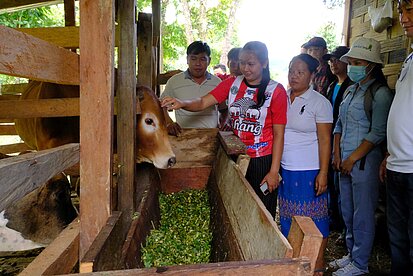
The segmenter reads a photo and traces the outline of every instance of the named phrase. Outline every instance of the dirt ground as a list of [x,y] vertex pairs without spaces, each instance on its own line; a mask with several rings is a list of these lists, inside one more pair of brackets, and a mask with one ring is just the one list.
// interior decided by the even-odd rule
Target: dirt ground
[[[369,269],[370,273],[367,275],[381,276],[388,275],[390,271],[390,267],[391,263],[388,243],[388,239],[385,226],[379,225],[377,230],[374,245],[370,259],[369,264]],[[327,263],[337,258],[340,258],[347,253],[346,249],[344,245],[336,245],[335,242],[339,235],[339,232],[332,231],[330,235],[327,248],[325,254],[325,259]],[[333,272],[330,268],[324,275],[328,276],[333,274],[331,273]]]

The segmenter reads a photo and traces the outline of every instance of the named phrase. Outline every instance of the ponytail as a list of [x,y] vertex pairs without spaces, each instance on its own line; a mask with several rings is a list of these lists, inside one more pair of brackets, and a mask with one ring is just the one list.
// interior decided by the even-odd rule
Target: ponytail
[[257,104],[252,106],[252,108],[257,109],[263,106],[263,105],[265,101],[265,92],[267,87],[270,80],[270,76],[269,67],[267,64],[267,67],[263,69],[262,75],[262,79],[258,87],[257,102]]

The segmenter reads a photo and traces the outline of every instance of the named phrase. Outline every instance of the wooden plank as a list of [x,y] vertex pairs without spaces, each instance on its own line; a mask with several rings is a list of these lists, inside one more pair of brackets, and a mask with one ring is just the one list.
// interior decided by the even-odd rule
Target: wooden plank
[[290,231],[288,236],[288,240],[293,248],[293,258],[306,257],[310,259],[311,265],[311,270],[313,271],[319,254],[324,254],[324,252],[320,252],[320,248],[323,240],[323,236],[314,223],[311,218],[307,217],[299,216],[294,216],[292,220]]
[[136,131],[130,131],[136,129],[136,40],[136,20],[135,16],[136,6],[136,0],[119,0],[118,5],[118,11],[120,30],[120,37],[121,41],[119,49],[119,62],[117,74],[118,85],[117,90],[119,109],[117,120],[117,151],[120,165],[117,179],[118,183],[118,209],[124,213],[123,218],[127,219],[124,223],[125,227],[122,231],[126,236],[130,222],[131,215],[135,209],[135,191],[134,186],[136,151]]
[[407,57],[407,53],[406,48],[403,48],[396,50],[389,53],[388,63],[399,63],[404,62],[405,58]]
[[19,153],[25,151],[30,150],[30,148],[24,143],[18,143],[14,144],[0,145],[0,153],[5,154]]
[[0,1],[0,14],[5,13],[9,13],[14,12],[25,9],[29,9],[51,5],[55,5],[63,2],[63,0],[4,0]]
[[79,220],[76,219],[64,229],[55,240],[42,251],[19,275],[25,276],[40,275],[49,275],[64,274],[71,273],[78,261],[79,239]]
[[0,135],[17,135],[17,133],[15,129],[14,125],[8,125],[0,124]]
[[4,94],[6,95],[0,95],[0,101],[9,100],[18,100],[20,97],[20,95],[8,94]]
[[218,129],[183,129],[182,133],[177,137],[173,136],[169,136],[169,138],[173,152],[175,153],[177,162],[173,168],[189,168],[211,166],[216,157],[216,153],[218,146],[218,137],[217,139]]
[[126,268],[134,268],[143,267],[142,258],[141,245],[146,243],[146,238],[150,231],[151,230],[159,226],[160,216],[160,212],[158,196],[160,189],[160,180],[157,169],[155,169],[153,165],[145,164],[138,164],[137,168],[136,181],[137,194],[141,197],[139,201],[140,203],[133,216],[132,222],[123,246],[122,251],[121,263],[125,265]]
[[241,172],[236,164],[227,156],[222,148],[218,149],[217,159],[214,168],[217,183],[223,201],[244,256],[246,260],[255,260],[291,257],[293,253],[292,249],[287,240],[281,233],[272,217]]
[[249,164],[250,160],[250,156],[249,156],[245,154],[238,155],[236,163],[240,169],[240,170],[245,177]]
[[65,27],[58,27],[36,28],[21,28],[15,29],[21,32],[25,33],[43,40],[55,45],[66,48],[79,48],[79,27],[75,26],[67,26]]
[[232,131],[220,131],[218,136],[222,146],[225,151],[227,155],[233,155],[246,154],[247,151],[246,146],[240,139],[240,138],[235,135]]
[[152,22],[152,17],[150,14],[140,13],[138,15],[138,35],[137,39],[138,51],[138,84],[148,86],[152,88],[152,69],[153,71],[152,62],[152,41],[153,37]]
[[366,21],[368,22],[365,22],[352,26],[351,34],[352,38],[355,36],[360,36],[366,33],[370,30],[371,26],[370,25],[370,21]]
[[65,22],[65,26],[75,26],[76,24],[76,19],[75,14],[76,16],[75,9],[75,0],[64,0],[64,6]]
[[84,256],[100,231],[105,225],[112,209],[111,202],[113,146],[113,130],[114,64],[114,17],[115,9],[113,0],[80,1],[80,17],[82,21],[80,28],[80,49],[82,53],[80,60],[80,78],[82,84],[80,88],[80,142],[82,146],[80,172],[81,180],[80,203],[81,201],[80,214],[81,219],[80,228],[80,260]]
[[212,166],[207,166],[205,167],[183,168],[172,168],[164,170],[158,170],[162,180],[161,184],[161,188],[164,193],[169,193],[178,192],[187,189],[205,189],[207,184],[210,173],[212,169]]
[[4,26],[0,26],[0,37],[4,38],[0,41],[0,47],[2,54],[2,58],[0,61],[0,73],[15,76],[29,78],[33,80],[45,81],[62,84],[79,84],[79,57],[77,54],[56,46],[34,37]]
[[121,218],[122,212],[118,211],[114,211],[103,228],[101,230],[80,262],[79,271],[81,273],[97,271],[103,271],[119,269],[122,267],[120,261],[121,245],[124,240],[124,236],[119,233],[121,222]]
[[401,36],[396,38],[388,39],[386,40],[381,42],[381,52],[388,52],[400,49],[403,46],[401,45],[405,45],[406,38]]
[[161,55],[160,49],[161,49],[161,0],[154,0],[152,1],[153,29],[153,36],[154,56],[155,60],[154,61],[153,80],[153,84],[155,93],[159,98],[160,94],[160,88],[158,80],[158,75],[159,77],[162,64]]
[[9,94],[21,94],[26,88],[28,84],[26,83],[21,83],[17,84],[4,84],[0,86],[0,90],[2,95]]
[[350,45],[350,41],[351,27],[352,26],[351,21],[351,16],[352,2],[354,1],[349,0],[345,0],[344,5],[344,13],[343,32],[343,39],[344,45]]
[[399,73],[403,63],[394,63],[392,64],[386,64],[382,69],[382,71],[385,76],[392,75],[397,75]]
[[[151,276],[159,274],[166,275],[179,275],[184,276],[203,275],[207,276],[220,275],[224,276],[229,275],[260,275],[264,276],[275,275],[296,275],[298,276],[311,275],[308,260],[300,259],[283,259],[279,260],[272,260],[250,261],[235,262],[215,263],[192,265],[168,266],[156,268],[110,271],[110,276],[127,275],[132,275]],[[108,275],[108,272],[97,272],[93,273],[87,273],[83,276],[94,275]]]
[[212,171],[212,173],[208,183],[209,199],[211,211],[210,214],[210,228],[212,232],[210,262],[216,262],[239,261],[245,260],[240,246],[230,220],[229,215],[226,209],[217,184],[216,179],[215,171]]
[[9,204],[21,198],[38,187],[57,174],[74,165],[79,162],[79,144],[68,144],[59,147],[34,153],[30,153],[0,160],[0,179],[2,180],[0,186],[0,211],[4,210]]
[[[66,48],[79,48],[79,26],[67,26],[65,27],[56,27],[34,28],[17,28],[16,30],[33,36],[48,42],[55,45]],[[116,27],[115,40],[115,46],[118,46],[120,42],[119,33],[118,29]]]
[[387,81],[389,88],[394,89],[395,89],[395,87],[398,77],[398,75],[392,75],[387,77]]
[[79,102],[79,98],[62,98],[60,99],[52,99],[30,100],[32,99],[24,100],[18,100],[0,101],[0,118],[7,119],[27,118],[42,117],[56,117],[75,116],[79,116],[80,112]]
[[[0,101],[0,118],[3,119],[31,118],[38,117],[55,117],[76,116],[80,116],[80,105],[79,98],[58,98],[54,99],[40,99],[34,100],[30,99],[26,100],[16,100]],[[114,98],[115,105],[114,106],[114,113],[116,116],[118,110],[117,106],[117,98]]]
[[353,17],[356,17],[361,16],[367,13],[368,5],[363,5],[365,6],[362,6],[358,8],[354,8],[353,11]]

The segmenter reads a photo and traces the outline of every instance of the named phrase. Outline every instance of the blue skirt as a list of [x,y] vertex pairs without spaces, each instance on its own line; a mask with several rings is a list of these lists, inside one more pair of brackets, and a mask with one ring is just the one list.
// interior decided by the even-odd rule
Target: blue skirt
[[327,204],[328,200],[328,196],[326,192],[319,196],[316,196],[315,189],[315,180],[318,174],[319,170],[298,171],[292,171],[281,169],[281,175],[283,179],[279,188],[279,199],[278,197],[281,228],[283,235],[287,237],[290,229],[292,217],[296,215],[310,217],[314,222],[325,239],[329,234],[329,225],[328,208]]

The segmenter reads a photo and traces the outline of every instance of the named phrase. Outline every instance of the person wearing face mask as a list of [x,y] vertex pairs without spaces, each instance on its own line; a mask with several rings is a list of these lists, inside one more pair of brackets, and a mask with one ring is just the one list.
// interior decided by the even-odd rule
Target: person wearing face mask
[[332,274],[337,276],[346,275],[362,275],[368,273],[368,262],[373,244],[375,232],[375,210],[378,204],[379,188],[379,169],[383,154],[381,145],[385,140],[387,119],[393,95],[381,70],[382,66],[380,55],[380,43],[374,39],[361,37],[355,40],[349,52],[339,59],[348,64],[348,76],[355,84],[349,87],[343,97],[343,101],[339,109],[339,116],[334,131],[333,167],[339,171],[339,186],[340,190],[342,215],[347,229],[346,234],[346,243],[348,254],[339,259],[330,262],[331,268],[339,269]]

